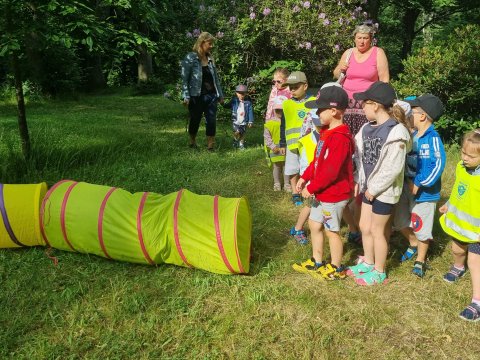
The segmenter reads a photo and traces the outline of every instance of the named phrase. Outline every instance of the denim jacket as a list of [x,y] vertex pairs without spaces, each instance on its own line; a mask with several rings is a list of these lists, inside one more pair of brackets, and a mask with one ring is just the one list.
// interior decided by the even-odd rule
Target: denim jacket
[[[254,119],[253,110],[253,106],[251,101],[249,97],[246,97],[244,101],[244,110],[245,114],[243,126],[249,123],[253,123]],[[231,109],[232,121],[234,123],[236,122],[237,118],[237,111],[240,104],[240,100],[236,97],[238,96],[233,96],[231,100],[228,102],[223,104],[223,107]]]
[[[189,99],[193,96],[201,96],[202,78],[202,67],[201,62],[196,52],[189,52],[181,63],[182,91],[182,99]],[[213,61],[209,56],[208,61],[208,66],[213,78],[217,97],[220,98],[224,97],[217,72]]]

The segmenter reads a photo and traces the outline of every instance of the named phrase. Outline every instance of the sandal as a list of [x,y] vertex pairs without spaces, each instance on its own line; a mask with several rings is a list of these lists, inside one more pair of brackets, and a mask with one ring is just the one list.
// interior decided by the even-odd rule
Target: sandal
[[465,308],[459,315],[460,318],[464,320],[469,321],[475,322],[480,320],[480,305],[473,302]]

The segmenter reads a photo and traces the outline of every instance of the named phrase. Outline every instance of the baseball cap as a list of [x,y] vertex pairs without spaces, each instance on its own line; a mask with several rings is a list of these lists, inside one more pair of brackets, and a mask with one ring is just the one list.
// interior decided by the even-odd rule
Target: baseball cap
[[292,84],[303,83],[307,83],[307,78],[304,72],[298,71],[294,71],[289,75],[287,79],[282,85],[283,88],[287,86]]
[[395,91],[391,85],[387,83],[379,81],[375,81],[365,92],[358,92],[353,94],[354,100],[371,100],[381,104],[387,107],[391,106],[396,98],[396,94]]
[[412,100],[407,100],[411,107],[421,107],[433,120],[437,120],[443,115],[444,111],[444,106],[440,99],[436,96],[432,94],[427,93]]
[[248,92],[248,89],[246,85],[240,84],[236,86],[235,91],[237,92],[244,93]]
[[305,104],[305,108],[316,109],[325,109],[329,108],[346,109],[348,106],[348,96],[344,89],[340,87],[334,86],[329,86],[323,88],[318,92],[316,100],[307,101]]

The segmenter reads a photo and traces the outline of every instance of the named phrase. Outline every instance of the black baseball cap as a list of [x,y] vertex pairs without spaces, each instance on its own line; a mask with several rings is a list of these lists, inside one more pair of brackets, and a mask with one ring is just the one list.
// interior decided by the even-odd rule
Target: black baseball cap
[[346,109],[348,106],[348,96],[346,92],[343,88],[336,86],[329,86],[319,90],[316,100],[307,101],[305,104],[305,108],[316,109],[325,109],[329,108]]
[[353,96],[355,100],[360,100],[364,101],[367,100],[371,100],[381,104],[387,107],[391,106],[396,98],[396,94],[394,89],[390,84],[380,81],[375,81],[366,91],[362,92],[354,93]]
[[405,100],[410,104],[412,108],[415,107],[419,107],[423,109],[429,116],[432,120],[437,120],[443,115],[444,111],[444,106],[440,99],[436,96],[432,94],[427,93],[412,100]]

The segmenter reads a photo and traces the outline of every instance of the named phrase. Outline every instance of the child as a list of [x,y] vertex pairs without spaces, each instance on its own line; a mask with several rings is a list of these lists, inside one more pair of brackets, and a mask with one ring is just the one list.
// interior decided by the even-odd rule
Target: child
[[404,168],[406,155],[410,147],[410,134],[405,125],[405,114],[399,106],[392,107],[396,96],[394,89],[387,83],[376,81],[365,92],[355,93],[353,98],[363,101],[363,107],[367,118],[369,122],[363,125],[355,137],[357,150],[355,156],[359,188],[363,194],[360,221],[364,253],[364,257],[357,265],[349,267],[347,275],[354,276],[357,284],[362,285],[374,285],[386,282],[385,266],[388,250],[388,241],[391,228],[390,221],[394,206],[398,201],[401,195],[404,177]]
[[426,94],[408,102],[412,108],[413,124],[415,130],[412,135],[413,139],[413,149],[407,156],[406,177],[401,199],[395,211],[395,227],[400,229],[403,235],[411,243],[400,260],[403,262],[412,258],[417,254],[412,273],[419,277],[424,277],[427,269],[426,264],[426,257],[430,242],[433,238],[432,232],[436,203],[440,200],[441,178],[446,162],[446,157],[444,148],[441,138],[434,128],[433,122],[439,119],[443,113],[444,109],[443,105],[439,98],[430,94]]
[[[294,270],[329,280],[333,280],[345,278],[345,267],[341,266],[343,254],[343,243],[339,233],[343,210],[351,197],[353,192],[353,167],[352,158],[354,151],[354,144],[348,126],[343,123],[343,114],[348,105],[348,95],[341,87],[331,86],[320,90],[319,97],[315,100],[306,103],[306,108],[318,108],[317,113],[321,119],[318,123],[315,119],[315,125],[321,135],[315,153],[314,159],[298,181],[296,191],[302,191],[304,198],[314,197],[309,219],[312,245],[312,258],[301,263],[292,265]],[[329,241],[331,256],[331,263],[323,264],[323,230],[324,226]]]
[[[311,132],[299,139],[298,143],[299,147],[298,147],[300,167],[300,175],[302,175],[306,169],[314,159],[315,151],[320,135],[315,126],[314,125]],[[300,212],[295,225],[290,230],[290,234],[299,244],[304,245],[308,244],[308,240],[303,229],[304,224],[308,219],[310,214],[312,199],[307,199],[306,204]],[[315,108],[309,111],[309,115],[311,116],[313,125],[314,123],[320,124],[319,116],[317,114],[317,109]],[[341,86],[335,82],[330,82],[323,85],[320,90],[321,90],[329,86]]]
[[[273,190],[278,191],[282,190],[281,179],[283,172],[285,161],[285,149],[280,148],[280,126],[283,115],[282,104],[287,98],[284,96],[277,96],[273,101],[273,108],[275,116],[276,117],[266,120],[264,127],[264,147],[266,152],[268,164],[273,167],[273,175],[274,183]],[[284,186],[288,184],[289,178],[284,176]]]
[[287,80],[281,87],[288,87],[293,97],[287,100],[283,103],[283,108],[285,120],[285,129],[284,136],[286,144],[285,175],[290,176],[290,183],[292,190],[292,201],[297,207],[303,204],[302,198],[296,189],[296,184],[298,180],[300,168],[298,149],[298,140],[303,136],[309,133],[312,127],[311,118],[308,114],[309,113],[305,105],[306,101],[315,100],[315,97],[307,95],[308,84],[306,76],[303,72],[295,71],[290,74]]
[[282,88],[283,82],[284,84],[289,75],[289,71],[285,68],[278,68],[274,71],[272,83],[272,87],[268,102],[265,117],[265,121],[275,118],[274,99],[279,96],[283,96],[287,98],[287,99],[291,98],[291,94],[288,88]]
[[231,108],[232,112],[232,123],[234,139],[233,146],[237,147],[241,150],[245,149],[244,139],[246,130],[246,127],[251,128],[253,125],[254,118],[253,113],[253,106],[251,101],[247,94],[248,92],[247,86],[241,84],[235,87],[236,94],[229,102],[222,105],[226,108]]
[[472,301],[460,314],[460,318],[469,321],[480,321],[480,315],[480,209],[479,205],[480,199],[480,128],[464,135],[461,152],[461,161],[457,164],[456,173],[456,180],[449,199],[439,210],[443,214],[440,219],[440,223],[444,231],[453,238],[452,247],[454,262],[448,273],[444,274],[444,280],[450,283],[455,282],[466,273],[465,262],[468,256],[468,266],[471,276],[473,294]]

